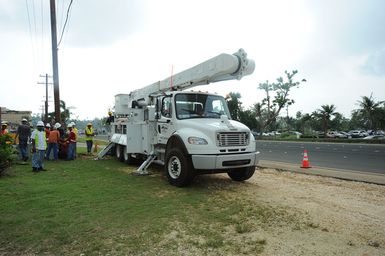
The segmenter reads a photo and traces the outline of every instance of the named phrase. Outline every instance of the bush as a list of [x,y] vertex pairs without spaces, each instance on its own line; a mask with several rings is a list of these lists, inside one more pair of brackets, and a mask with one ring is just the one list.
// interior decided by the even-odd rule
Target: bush
[[8,167],[9,167],[13,159],[14,148],[13,147],[13,138],[8,134],[4,134],[6,135],[0,135],[0,174]]

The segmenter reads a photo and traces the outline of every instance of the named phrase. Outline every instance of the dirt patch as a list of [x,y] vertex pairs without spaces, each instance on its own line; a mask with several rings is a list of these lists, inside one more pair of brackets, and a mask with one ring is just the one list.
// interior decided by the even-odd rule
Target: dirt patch
[[[226,174],[208,175],[198,176],[192,186],[210,191],[213,204],[202,206],[217,214],[217,218],[228,216],[227,220],[206,222],[200,218],[196,222],[192,213],[189,217],[189,222],[185,223],[178,222],[172,223],[173,231],[164,236],[160,243],[144,255],[157,254],[161,252],[172,255],[311,255],[359,255],[363,256],[376,255],[385,255],[385,186],[365,183],[348,181],[331,178],[266,169],[257,171],[251,179],[246,182],[233,182]],[[213,209],[214,206],[223,210],[225,213],[218,209]],[[190,209],[185,211],[195,212]]]
[[274,207],[286,209],[290,212],[295,212],[298,219],[303,218],[302,223],[306,226],[297,228],[291,224],[286,227],[281,225],[242,235],[255,236],[266,240],[265,248],[261,255],[385,255],[385,186],[340,180],[336,179],[265,169],[259,171],[246,183],[239,187],[239,200],[253,200]]

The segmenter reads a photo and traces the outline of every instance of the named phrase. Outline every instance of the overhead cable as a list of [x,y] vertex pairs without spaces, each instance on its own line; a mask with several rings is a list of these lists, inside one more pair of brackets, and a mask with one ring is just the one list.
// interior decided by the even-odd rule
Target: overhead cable
[[67,9],[66,17],[65,22],[63,26],[62,32],[60,38],[61,39],[59,41],[57,46],[58,48],[62,40],[64,33],[67,23],[71,6],[73,2],[73,0],[71,0]]

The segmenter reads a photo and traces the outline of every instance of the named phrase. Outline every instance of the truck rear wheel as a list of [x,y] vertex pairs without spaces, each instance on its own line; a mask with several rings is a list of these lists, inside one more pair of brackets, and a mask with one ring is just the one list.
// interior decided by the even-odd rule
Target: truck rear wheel
[[133,164],[135,159],[131,156],[131,153],[127,153],[127,147],[128,146],[124,147],[123,156],[124,160],[123,161],[127,164]]
[[170,184],[175,186],[182,187],[189,185],[192,181],[195,175],[191,160],[188,155],[184,154],[180,149],[176,148],[170,150],[167,154],[165,166],[166,173],[168,180]]
[[117,143],[115,150],[115,154],[118,160],[122,162],[124,161],[123,150],[123,146],[118,144]]
[[255,171],[255,166],[249,166],[251,167],[246,167],[228,171],[228,174],[231,179],[235,181],[243,181],[248,179],[252,177]]

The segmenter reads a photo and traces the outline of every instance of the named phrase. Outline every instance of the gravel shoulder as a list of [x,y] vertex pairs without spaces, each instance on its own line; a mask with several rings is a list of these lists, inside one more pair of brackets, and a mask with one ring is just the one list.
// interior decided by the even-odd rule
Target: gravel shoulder
[[275,226],[249,234],[251,236],[258,236],[266,240],[266,245],[261,255],[385,255],[385,186],[349,181],[317,176],[277,171],[273,169],[263,169],[257,171],[255,175],[242,186],[238,186],[240,199],[250,199],[273,207],[284,208],[296,214],[297,218],[304,218],[300,221],[306,224],[307,228],[294,228],[292,224]]

